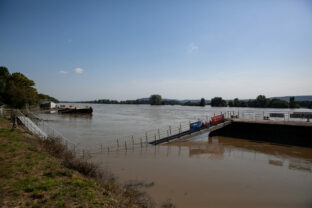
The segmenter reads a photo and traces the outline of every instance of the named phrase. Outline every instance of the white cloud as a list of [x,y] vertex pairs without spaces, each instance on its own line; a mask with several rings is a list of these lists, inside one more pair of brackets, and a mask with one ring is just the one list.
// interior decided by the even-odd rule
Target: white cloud
[[59,73],[62,74],[68,74],[68,72],[63,70],[60,70]]
[[83,73],[83,69],[81,68],[76,68],[75,67],[74,72],[78,74],[82,74]]
[[189,53],[191,53],[195,52],[199,50],[199,47],[195,44],[193,42],[188,45],[188,49]]

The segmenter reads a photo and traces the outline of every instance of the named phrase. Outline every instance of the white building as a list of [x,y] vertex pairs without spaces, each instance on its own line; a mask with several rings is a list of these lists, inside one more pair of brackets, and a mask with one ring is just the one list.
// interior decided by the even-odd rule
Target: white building
[[56,108],[56,103],[55,103],[51,101],[44,101],[40,104],[40,108],[47,108],[51,109]]

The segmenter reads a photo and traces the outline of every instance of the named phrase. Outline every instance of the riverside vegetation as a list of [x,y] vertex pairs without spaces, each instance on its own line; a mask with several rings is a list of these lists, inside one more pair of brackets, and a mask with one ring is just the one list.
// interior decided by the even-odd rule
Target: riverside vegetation
[[[42,140],[34,136],[26,130],[22,129],[11,129],[7,120],[0,118],[0,185],[0,207],[154,207],[155,205],[149,197],[129,184],[124,186],[117,184],[114,178],[111,174],[100,171],[97,166],[85,160],[79,159],[56,139],[50,139]],[[169,202],[160,206],[164,207],[172,207],[174,206]]]
[[35,82],[29,79],[23,74],[18,72],[10,74],[9,69],[0,65],[0,105],[5,104],[11,107],[17,108],[21,108],[26,105],[24,104],[35,105],[44,100],[50,100],[48,101],[58,102],[58,100],[50,96],[44,94],[38,93],[35,87]]

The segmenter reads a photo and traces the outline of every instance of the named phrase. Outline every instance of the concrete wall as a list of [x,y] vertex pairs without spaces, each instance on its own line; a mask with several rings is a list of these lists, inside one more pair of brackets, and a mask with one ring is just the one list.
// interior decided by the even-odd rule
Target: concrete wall
[[312,147],[312,126],[291,126],[281,125],[267,124],[251,123],[237,122],[233,122],[233,123],[223,128],[210,133],[210,136],[222,136],[238,138],[261,141],[290,145],[295,145],[299,146]]

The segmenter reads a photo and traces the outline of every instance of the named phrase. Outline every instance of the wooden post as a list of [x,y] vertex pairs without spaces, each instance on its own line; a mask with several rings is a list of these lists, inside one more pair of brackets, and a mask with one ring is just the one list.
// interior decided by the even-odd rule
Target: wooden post
[[179,133],[181,133],[181,127],[182,129],[181,124],[181,123],[180,121]]
[[170,135],[172,135],[171,130],[171,126],[169,124],[169,131]]
[[158,137],[160,140],[160,130],[158,128]]

